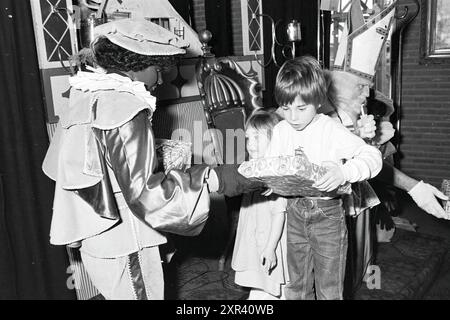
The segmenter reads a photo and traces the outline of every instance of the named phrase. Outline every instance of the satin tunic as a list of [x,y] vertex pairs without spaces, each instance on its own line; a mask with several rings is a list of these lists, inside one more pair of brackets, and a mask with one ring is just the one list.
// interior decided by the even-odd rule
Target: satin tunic
[[126,255],[145,247],[158,245],[167,242],[164,233],[168,232],[183,235],[196,235],[201,232],[209,214],[209,192],[205,182],[210,170],[207,166],[196,166],[185,172],[173,170],[168,173],[155,172],[156,164],[155,142],[150,120],[151,108],[129,92],[104,91],[93,93],[72,89],[68,108],[62,112],[60,122],[43,164],[43,171],[56,182],[50,237],[50,243],[58,245],[68,245],[81,242],[81,250],[90,255],[103,258],[111,258]]

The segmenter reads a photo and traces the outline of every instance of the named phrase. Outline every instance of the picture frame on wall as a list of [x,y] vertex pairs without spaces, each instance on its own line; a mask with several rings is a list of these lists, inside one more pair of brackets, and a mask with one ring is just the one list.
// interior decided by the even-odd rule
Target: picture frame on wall
[[421,0],[421,19],[420,42],[420,64],[450,64],[450,1],[446,0]]
[[36,1],[30,0],[32,12],[35,37],[38,60],[40,69],[67,67],[68,63],[69,57],[78,50],[76,38],[76,31],[73,19],[74,8],[71,0],[49,1]]

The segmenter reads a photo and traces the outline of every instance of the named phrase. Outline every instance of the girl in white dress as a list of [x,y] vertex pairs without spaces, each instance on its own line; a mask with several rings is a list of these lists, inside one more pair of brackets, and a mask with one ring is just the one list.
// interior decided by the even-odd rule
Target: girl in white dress
[[[284,287],[288,279],[286,259],[286,229],[285,225],[286,199],[275,195],[265,196],[257,192],[244,194],[242,201],[232,262],[232,267],[235,271],[235,284],[251,288],[248,300],[261,300],[284,299]],[[273,128],[281,119],[277,113],[257,110],[251,115],[246,124],[246,144],[250,160],[263,157],[269,144]]]

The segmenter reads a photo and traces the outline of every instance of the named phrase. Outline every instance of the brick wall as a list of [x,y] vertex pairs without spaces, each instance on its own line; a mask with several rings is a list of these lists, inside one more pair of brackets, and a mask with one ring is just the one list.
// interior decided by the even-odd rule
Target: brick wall
[[443,178],[450,179],[450,64],[438,65],[434,64],[424,65],[419,64],[421,12],[410,24],[404,34],[403,51],[402,100],[401,132],[400,157],[401,155],[400,166],[402,171],[417,179],[421,179],[436,186],[440,187]]
[[206,29],[205,10],[205,0],[193,0],[192,3],[193,7],[194,19],[194,27],[197,32],[201,31],[205,29]]
[[231,10],[232,30],[233,52],[234,55],[243,55],[243,47],[242,30],[241,7],[241,0],[231,0]]

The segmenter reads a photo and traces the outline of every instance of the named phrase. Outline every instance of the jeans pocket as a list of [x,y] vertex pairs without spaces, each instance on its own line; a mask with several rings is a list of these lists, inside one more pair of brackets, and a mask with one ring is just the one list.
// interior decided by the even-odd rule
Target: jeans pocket
[[326,218],[333,220],[339,220],[344,219],[344,210],[342,206],[334,206],[332,207],[318,208],[320,213]]

